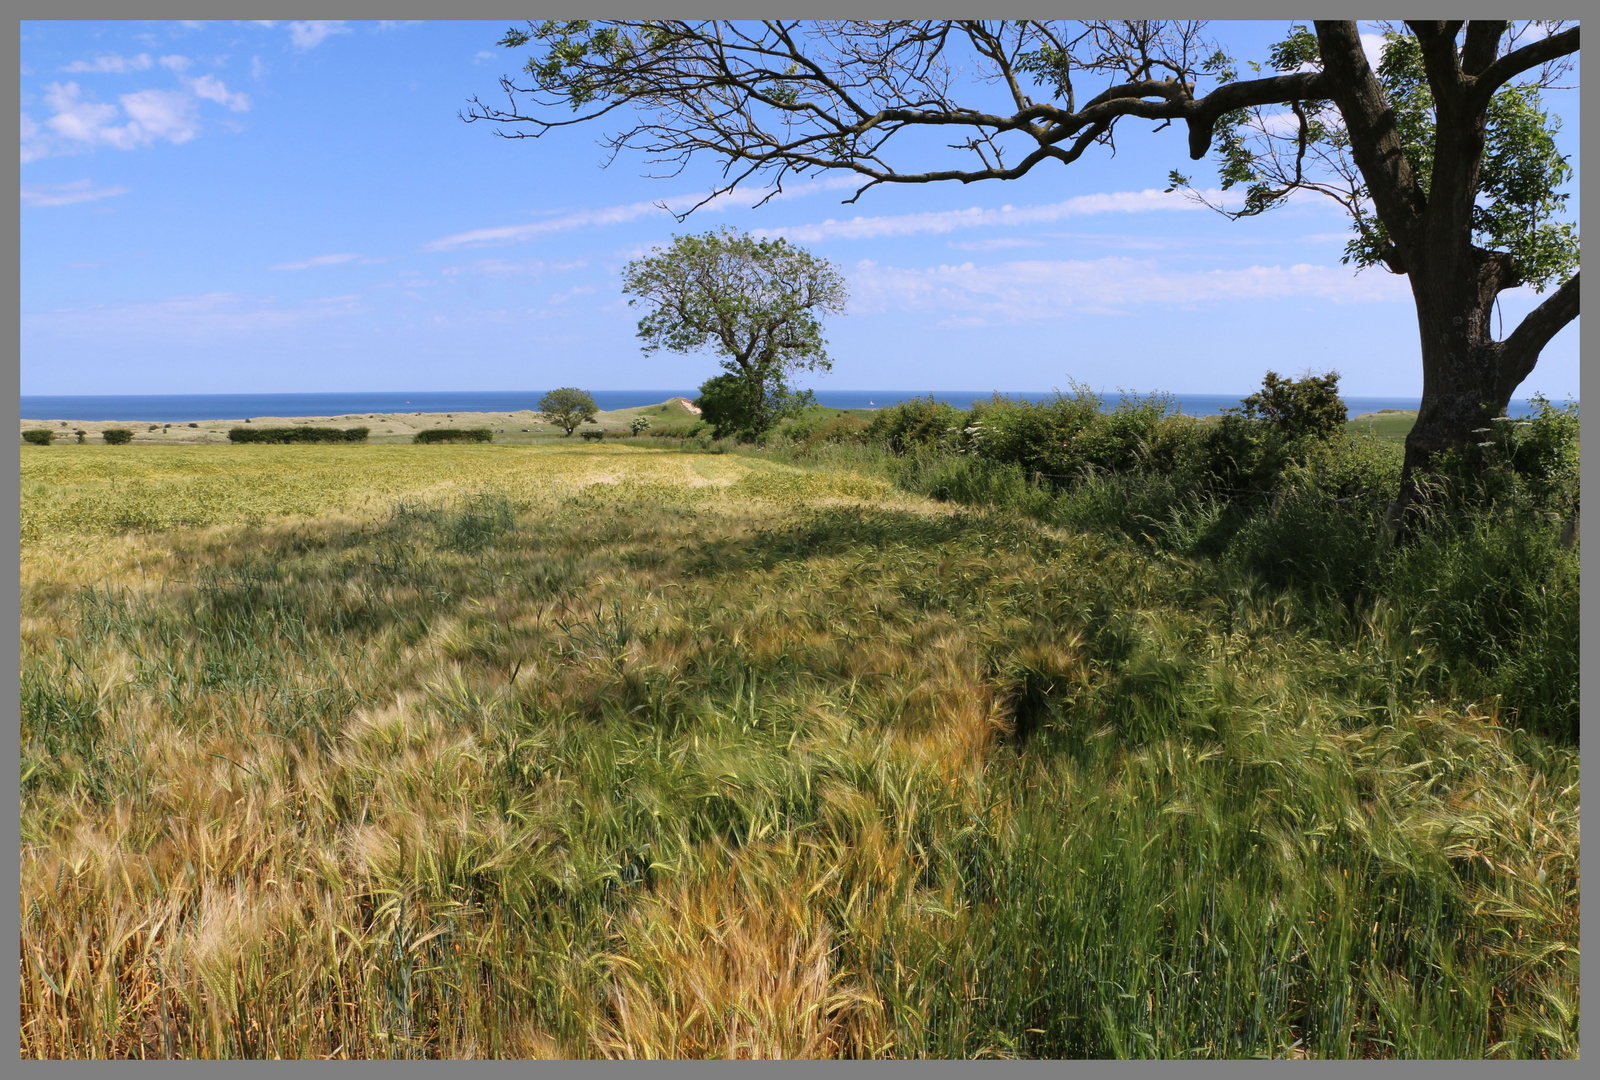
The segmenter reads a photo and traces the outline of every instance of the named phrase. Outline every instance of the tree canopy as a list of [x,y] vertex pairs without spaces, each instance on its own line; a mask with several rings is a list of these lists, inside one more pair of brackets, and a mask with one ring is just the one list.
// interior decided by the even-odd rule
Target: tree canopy
[[760,239],[726,227],[703,234],[676,236],[666,249],[628,263],[623,272],[623,289],[647,309],[637,326],[647,354],[663,349],[684,354],[707,350],[718,356],[732,383],[717,385],[714,395],[719,414],[729,418],[716,426],[755,436],[802,402],[788,387],[788,378],[802,370],[831,370],[821,323],[823,314],[844,312],[849,288],[836,266],[783,239]]
[[562,429],[567,438],[581,424],[594,420],[598,412],[598,407],[591,394],[586,391],[572,387],[556,388],[546,393],[539,402],[539,411],[547,421]]
[[[862,181],[847,203],[878,185],[1021,178],[1046,161],[1068,165],[1096,147],[1114,148],[1119,125],[1138,120],[1184,125],[1191,159],[1216,151],[1225,184],[1245,186],[1244,217],[1272,208],[1297,188],[1341,198],[1353,221],[1349,260],[1408,276],[1418,313],[1424,380],[1422,412],[1407,442],[1406,477],[1442,450],[1460,449],[1487,417],[1500,414],[1550,338],[1578,315],[1577,226],[1560,220],[1570,168],[1555,150],[1537,92],[1568,71],[1579,48],[1579,27],[1558,22],[1420,21],[1392,25],[1378,72],[1368,62],[1356,22],[1330,21],[1295,27],[1247,77],[1201,21],[892,21],[804,22],[550,21],[508,31],[499,44],[537,49],[525,64],[526,83],[503,77],[504,108],[474,100],[464,119],[493,121],[507,137],[529,137],[570,125],[614,122],[604,141],[614,153],[632,149],[674,173],[702,154],[722,164],[722,178],[699,205],[758,176],[772,198],[790,177],[842,169]],[[1523,283],[1559,287],[1503,339],[1491,334],[1491,311],[1499,292]],[[944,136],[941,147],[902,134],[930,127]]]

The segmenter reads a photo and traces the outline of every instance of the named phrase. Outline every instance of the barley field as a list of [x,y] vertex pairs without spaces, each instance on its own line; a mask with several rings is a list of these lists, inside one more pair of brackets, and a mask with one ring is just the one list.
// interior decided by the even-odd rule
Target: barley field
[[68,446],[22,449],[20,1053],[23,1058],[1576,1057],[1579,1051],[1579,774],[1576,750],[1501,725],[1494,703],[1439,696],[1432,649],[1380,602],[1337,644],[1312,634],[1291,596],[1201,563],[899,491],[868,467],[801,468],[754,456],[601,446]]

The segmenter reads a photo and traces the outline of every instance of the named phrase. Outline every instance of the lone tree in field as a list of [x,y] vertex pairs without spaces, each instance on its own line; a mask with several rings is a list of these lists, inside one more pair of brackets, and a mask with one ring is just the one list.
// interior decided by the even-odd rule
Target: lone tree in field
[[843,312],[848,296],[847,285],[835,266],[782,239],[762,240],[726,227],[699,235],[677,236],[669,248],[625,265],[623,290],[633,295],[630,305],[646,305],[647,312],[637,326],[647,354],[662,348],[681,353],[713,350],[727,373],[703,384],[700,406],[719,437],[735,435],[756,439],[784,416],[796,412],[811,396],[793,392],[787,380],[799,370],[832,370],[822,335],[821,314]]
[[[1557,221],[1569,169],[1554,148],[1538,92],[1570,68],[1579,49],[1579,28],[1557,22],[1433,21],[1395,25],[1378,72],[1366,60],[1356,22],[1329,21],[1295,29],[1270,54],[1271,73],[1240,80],[1235,63],[1195,22],[888,21],[884,22],[577,22],[542,22],[507,32],[500,45],[541,48],[527,63],[528,86],[504,77],[505,109],[474,100],[465,120],[495,120],[508,137],[525,137],[617,113],[607,144],[680,169],[699,153],[722,161],[725,181],[708,200],[759,174],[771,177],[770,198],[790,175],[845,169],[863,181],[851,200],[877,185],[1016,178],[1047,161],[1069,164],[1096,146],[1109,146],[1124,118],[1185,124],[1191,159],[1218,150],[1224,187],[1245,186],[1244,217],[1278,206],[1295,188],[1319,191],[1344,203],[1356,232],[1347,260],[1408,276],[1418,316],[1424,379],[1420,416],[1407,441],[1400,501],[1411,501],[1415,474],[1502,412],[1552,336],[1578,315],[1578,239],[1574,225]],[[1491,316],[1498,293],[1520,284],[1560,286],[1503,339],[1493,337]],[[932,128],[949,152],[935,151],[914,130]],[[958,87],[958,67],[978,77]]]
[[583,390],[569,387],[556,389],[544,394],[539,403],[539,410],[545,420],[562,429],[567,438],[579,425],[594,420],[599,410],[591,394]]

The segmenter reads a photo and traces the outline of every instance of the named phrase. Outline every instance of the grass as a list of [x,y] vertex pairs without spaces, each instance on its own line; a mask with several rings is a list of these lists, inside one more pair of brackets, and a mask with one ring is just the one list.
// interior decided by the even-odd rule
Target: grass
[[1243,574],[997,513],[954,509],[895,492],[842,448],[807,470],[746,454],[689,454],[606,445],[561,447],[56,448],[23,455],[20,1054],[25,1057],[1575,1057],[1578,1053],[1578,768],[1576,751],[1499,725],[1493,702],[1437,696],[1437,655],[1381,602],[1340,642],[1316,635],[1294,598]]
[[1398,410],[1387,409],[1348,420],[1346,427],[1351,433],[1370,435],[1387,441],[1402,442],[1415,424],[1418,413],[1414,410]]

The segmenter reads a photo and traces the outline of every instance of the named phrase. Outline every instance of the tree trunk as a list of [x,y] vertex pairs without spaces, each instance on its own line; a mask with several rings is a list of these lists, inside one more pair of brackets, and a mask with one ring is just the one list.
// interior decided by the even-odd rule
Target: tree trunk
[[1407,437],[1400,491],[1389,518],[1395,540],[1401,541],[1415,521],[1425,475],[1432,471],[1440,454],[1483,441],[1483,429],[1491,427],[1493,418],[1504,415],[1514,392],[1532,370],[1545,343],[1578,314],[1579,278],[1574,274],[1501,342],[1491,334],[1495,300],[1501,290],[1520,284],[1511,256],[1470,247],[1463,256],[1450,251],[1426,253],[1420,266],[1408,266],[1418,320],[1424,380],[1418,420]]

